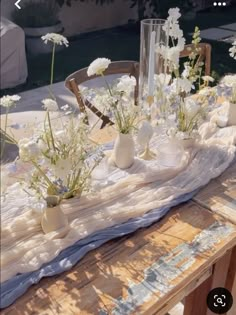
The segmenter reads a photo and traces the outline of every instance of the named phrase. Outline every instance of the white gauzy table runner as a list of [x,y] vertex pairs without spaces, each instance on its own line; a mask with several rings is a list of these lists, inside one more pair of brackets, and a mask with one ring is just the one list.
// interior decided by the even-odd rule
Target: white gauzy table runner
[[[172,200],[206,185],[211,179],[217,177],[228,167],[235,157],[236,131],[236,126],[219,129],[214,127],[212,123],[206,123],[201,127],[201,132],[204,136],[203,141],[195,146],[192,150],[184,153],[176,166],[172,167],[167,167],[160,165],[158,159],[151,161],[144,161],[136,158],[134,165],[126,171],[115,169],[109,171],[108,178],[100,180],[100,186],[96,186],[98,191],[83,196],[79,199],[74,198],[62,204],[62,209],[68,216],[71,228],[65,238],[61,239],[56,238],[56,233],[43,234],[40,223],[41,213],[33,210],[27,195],[18,183],[9,187],[7,195],[2,199],[1,218],[1,283],[20,273],[30,272],[38,269],[45,263],[49,262],[63,250],[77,241],[95,232],[143,215],[153,209],[158,209],[169,204]],[[152,139],[152,147],[158,151],[159,138],[157,133]]]

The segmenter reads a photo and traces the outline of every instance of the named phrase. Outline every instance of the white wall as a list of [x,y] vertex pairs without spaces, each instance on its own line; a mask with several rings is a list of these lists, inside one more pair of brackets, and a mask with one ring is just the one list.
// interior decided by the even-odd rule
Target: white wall
[[[131,10],[129,1],[123,0],[114,0],[114,3],[109,4],[97,5],[93,2],[88,2],[86,3],[78,1],[73,2],[71,7],[64,5],[60,12],[60,19],[62,22],[65,29],[65,35],[68,36],[76,35],[81,33],[114,27],[120,25],[126,24],[129,19],[137,19],[137,8],[132,8]],[[6,17],[10,19],[11,13],[15,8],[14,4],[17,0],[1,0],[1,14]]]

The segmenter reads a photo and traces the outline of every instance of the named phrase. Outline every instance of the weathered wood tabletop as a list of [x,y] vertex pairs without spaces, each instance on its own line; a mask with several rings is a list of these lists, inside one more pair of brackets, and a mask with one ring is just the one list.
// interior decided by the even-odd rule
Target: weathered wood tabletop
[[[39,284],[33,286],[20,298],[13,305],[2,311],[3,315],[16,315],[37,314],[46,315],[58,314],[69,315],[73,314],[90,315],[102,315],[113,314],[117,315],[142,314],[150,315],[155,314],[161,315],[166,313],[177,303],[185,297],[184,315],[206,315],[213,314],[207,309],[206,300],[207,295],[211,288],[220,287],[228,288],[236,298],[236,282],[235,278],[236,260],[236,202],[236,162],[231,167],[220,177],[212,181],[191,201],[174,208],[165,218],[149,227],[138,231],[130,235],[109,242],[97,249],[87,254],[73,269],[58,276],[41,280]],[[236,302],[233,308],[226,314],[231,315],[236,314]]]

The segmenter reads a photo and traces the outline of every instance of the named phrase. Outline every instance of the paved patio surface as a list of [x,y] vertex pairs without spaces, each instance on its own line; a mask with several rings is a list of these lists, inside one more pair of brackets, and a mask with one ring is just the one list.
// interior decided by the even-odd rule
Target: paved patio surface
[[228,30],[221,28],[208,28],[210,29],[203,30],[202,29],[200,34],[202,38],[212,40],[221,40],[230,37],[234,37],[232,36],[236,35],[236,32],[232,30]]
[[236,23],[233,23],[229,24],[220,26],[220,28],[231,30],[236,31]]

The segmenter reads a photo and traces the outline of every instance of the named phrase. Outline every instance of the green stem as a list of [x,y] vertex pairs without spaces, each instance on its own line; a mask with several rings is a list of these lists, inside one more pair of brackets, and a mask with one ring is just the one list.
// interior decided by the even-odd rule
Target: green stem
[[8,117],[9,109],[7,106],[6,110],[6,114],[5,114],[6,116],[4,128],[4,139],[3,144],[1,150],[1,160],[2,158],[4,153],[6,140],[5,138],[7,134],[6,132],[7,128]]
[[111,89],[103,73],[101,75],[104,79],[106,85],[108,89],[110,96],[113,96]]
[[191,125],[194,123],[194,119],[199,115],[199,112],[197,112],[191,119],[188,126],[187,125],[187,121],[186,124],[186,131],[193,131],[191,130],[190,129]]
[[75,188],[78,181],[79,181],[81,174],[81,169],[79,169],[77,174],[75,178],[73,180],[72,184],[70,188],[70,191],[74,191]]
[[[6,133],[5,132],[2,128],[0,128],[1,134],[5,136],[5,137],[9,139],[4,141],[6,141],[6,143],[14,144],[18,145],[17,141],[13,138],[14,137]],[[2,139],[1,140],[3,143]]]
[[55,50],[56,46],[54,42],[53,44],[52,55],[51,67],[50,82],[50,87],[49,91],[54,100],[55,100],[55,96],[54,96],[52,91],[52,87],[54,76],[54,71],[55,55]]
[[50,117],[49,111],[47,111],[47,115],[49,126],[50,133],[52,144],[54,151],[56,151],[56,147],[55,146],[53,134],[52,129]]
[[56,190],[55,186],[46,175],[37,164],[34,160],[30,160],[30,161],[34,166],[40,173],[45,180],[48,184],[50,187],[54,187],[55,189],[55,193],[56,191]]

